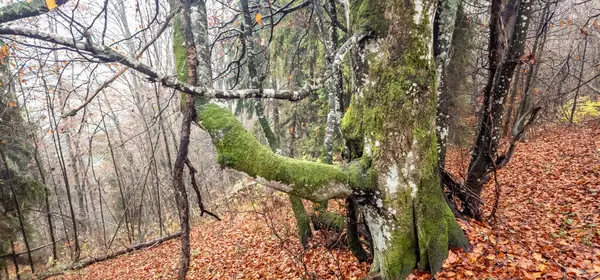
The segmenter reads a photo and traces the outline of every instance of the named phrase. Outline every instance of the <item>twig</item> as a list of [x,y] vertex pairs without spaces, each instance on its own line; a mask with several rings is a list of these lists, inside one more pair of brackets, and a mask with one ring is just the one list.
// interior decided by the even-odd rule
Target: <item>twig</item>
[[196,194],[198,204],[201,211],[200,216],[202,216],[206,213],[208,215],[213,217],[219,221],[221,221],[221,219],[215,214],[208,210],[206,210],[203,204],[199,188],[195,179],[195,175],[197,171],[192,165],[188,157],[185,160],[185,164],[188,166],[191,183],[194,190]]

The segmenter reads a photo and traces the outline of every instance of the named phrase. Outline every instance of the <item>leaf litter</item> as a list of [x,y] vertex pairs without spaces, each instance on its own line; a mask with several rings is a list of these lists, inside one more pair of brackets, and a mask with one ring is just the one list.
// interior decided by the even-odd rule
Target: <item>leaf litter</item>
[[[552,127],[531,137],[518,145],[516,154],[507,167],[497,172],[502,191],[494,225],[472,221],[459,221],[474,246],[470,252],[451,250],[441,272],[435,276],[440,279],[600,279],[600,128],[588,126],[575,127]],[[359,279],[367,275],[370,266],[357,261],[347,249],[328,249],[324,247],[326,237],[320,232],[315,235],[308,250],[303,249],[296,236],[293,216],[290,205],[284,197],[275,195],[261,202],[261,208],[225,213],[222,222],[203,219],[200,224],[193,225],[191,236],[191,261],[188,279]],[[178,268],[179,240],[171,240],[160,245],[92,265],[82,270],[69,272],[59,278],[78,279],[174,279]],[[462,170],[467,153],[454,149],[449,152],[449,170]],[[488,202],[483,208],[484,214],[489,214],[494,197],[493,184],[485,188],[483,199]],[[429,279],[431,274],[415,272],[407,279]]]

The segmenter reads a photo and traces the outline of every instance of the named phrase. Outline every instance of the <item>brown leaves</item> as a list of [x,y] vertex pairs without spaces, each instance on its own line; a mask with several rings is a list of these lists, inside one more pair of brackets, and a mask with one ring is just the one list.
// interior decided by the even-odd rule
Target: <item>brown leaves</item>
[[[509,165],[497,173],[503,190],[497,215],[498,221],[494,228],[485,223],[459,221],[473,245],[472,252],[450,251],[441,271],[436,277],[440,279],[588,279],[600,273],[600,215],[598,208],[600,196],[600,130],[583,127],[556,127],[539,134],[531,132],[528,141],[519,144],[515,156]],[[195,227],[192,232],[192,258],[188,279],[294,279],[305,278],[328,279],[359,279],[365,276],[369,268],[367,264],[361,264],[346,250],[327,251],[322,245],[304,252],[295,234],[295,224],[287,200],[279,201],[276,195],[271,197],[268,215],[282,238],[278,239],[265,223],[265,217],[253,212],[227,216],[223,222],[209,221]],[[90,266],[81,274],[81,278],[100,279],[156,279],[173,278],[177,270],[179,246],[177,239],[152,248]],[[455,151],[449,151],[448,165],[452,172],[467,167],[460,167],[466,156]],[[431,279],[429,274],[415,272],[408,279]],[[493,188],[484,189],[484,200],[489,201],[494,197]],[[306,277],[302,263],[306,264],[311,277]],[[489,213],[491,205],[486,205],[483,210]],[[313,240],[321,238],[318,234]]]
[[[191,233],[191,261],[187,279],[362,279],[368,271],[369,265],[359,263],[349,251],[336,249],[329,251],[322,245],[305,251],[297,238],[293,216],[288,200],[275,195],[267,207],[259,207],[255,210],[262,213],[247,212],[224,216],[223,221],[201,220],[201,224],[194,227]],[[78,275],[72,275],[66,278],[107,279],[173,279],[177,272],[179,261],[179,238],[147,250],[143,250],[89,266]],[[312,242],[324,242],[324,235],[315,235]],[[269,224],[275,227],[281,239],[275,236]],[[306,266],[309,276],[305,273],[303,262]],[[267,216],[272,222],[266,222]]]
[[536,59],[535,55],[531,53],[531,54],[521,56],[520,61],[521,64],[532,64],[530,65],[536,64]]
[[[600,269],[600,232],[594,233],[600,229],[600,214],[597,210],[597,203],[600,199],[600,154],[596,147],[600,147],[600,131],[584,127],[576,128],[556,127],[538,135],[530,134],[530,141],[519,144],[515,157],[505,169],[499,171],[499,179],[502,185],[501,203],[498,210],[498,222],[495,228],[477,222],[461,223],[474,247],[472,252],[451,252],[437,279],[586,279],[597,274],[596,268]],[[449,158],[450,168],[459,169],[464,155],[457,155],[457,151],[450,151]],[[493,188],[485,188],[484,199],[489,202],[493,197]],[[490,208],[484,208],[488,213]]]

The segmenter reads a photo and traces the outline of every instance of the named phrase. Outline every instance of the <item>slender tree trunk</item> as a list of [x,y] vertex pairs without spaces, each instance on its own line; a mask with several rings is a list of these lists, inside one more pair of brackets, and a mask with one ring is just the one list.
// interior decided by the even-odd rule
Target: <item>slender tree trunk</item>
[[[518,113],[515,119],[518,120],[530,110],[531,106],[531,92],[535,85],[535,80],[540,67],[540,63],[534,61],[529,63],[527,75],[520,104]],[[545,45],[547,33],[545,29],[550,17],[550,6],[554,3],[546,3],[544,8],[537,28],[532,50],[531,55],[534,59],[539,56],[543,55],[544,45]],[[517,126],[516,131],[520,131],[522,123],[516,123]]]
[[[177,67],[179,80],[186,80],[189,84],[212,88],[211,55],[209,50],[208,27],[206,8],[206,3],[202,0],[180,0],[181,16],[174,19],[173,47],[176,54],[185,54],[185,59],[176,62],[182,64]],[[173,170],[173,181],[176,193],[182,235],[180,267],[178,273],[178,279],[183,280],[187,273],[190,260],[190,245],[189,204],[187,194],[183,180],[183,172],[185,161],[187,160],[190,137],[191,123],[197,119],[196,109],[206,106],[207,100],[203,98],[195,98],[190,95],[185,95],[182,110],[183,117],[181,125],[179,147]],[[172,1],[172,9],[177,5],[176,1]]]
[[570,115],[569,121],[572,126],[574,123],[574,117],[575,113],[580,89],[582,85],[583,79],[582,81],[584,67],[585,63],[585,59],[588,41],[588,37],[584,37],[584,46],[583,53],[580,60],[581,62],[581,66],[579,75],[578,79],[577,88],[573,99],[573,103]]
[[358,233],[358,220],[357,205],[353,198],[346,198],[346,226],[348,238],[348,247],[360,262],[366,262],[369,258],[367,251],[364,250],[360,241]]
[[503,8],[500,0],[493,0],[490,24],[489,61],[490,67],[488,81],[484,90],[484,103],[481,112],[475,144],[472,153],[465,186],[469,191],[468,195],[463,194],[461,199],[465,201],[464,213],[481,221],[483,217],[480,210],[481,200],[480,196],[484,186],[490,178],[490,171],[496,167],[498,145],[500,140],[501,120],[504,110],[504,103],[514,71],[522,56],[530,19],[532,1],[524,1],[510,0]]
[[[173,173],[172,167],[173,167],[171,156],[170,147],[167,136],[167,131],[165,128],[165,122],[164,118],[161,113],[158,114],[160,130],[162,137],[164,148],[165,156],[167,163],[168,173],[170,177]],[[158,214],[161,236],[164,227],[163,222],[161,206],[160,197],[160,185],[157,184],[156,189],[157,194]],[[160,99],[158,87],[159,86],[155,85],[155,96],[157,104],[157,108],[159,112],[162,112],[161,104]],[[158,169],[156,173],[158,179]]]
[[[72,257],[74,260],[78,260],[80,256],[80,250],[77,220],[72,202],[71,189],[67,173],[60,136],[57,130],[58,127],[54,110],[49,93],[46,94],[47,104],[49,113],[49,118],[51,122],[51,132],[53,136],[53,140],[58,159],[59,159],[60,167],[65,186],[71,219],[72,220],[73,238],[75,247],[75,251]],[[42,77],[43,84],[46,89],[46,92],[49,92],[44,78]]]
[[[17,259],[17,257],[14,245],[14,241],[12,239],[10,242],[11,245],[12,257],[15,273],[16,278],[20,280],[21,278],[21,276],[19,272],[19,267]],[[8,272],[7,270],[7,274],[8,276]]]
[[120,196],[121,202],[123,209],[123,213],[125,221],[125,226],[127,231],[127,235],[129,243],[132,244],[132,239],[133,239],[131,231],[129,226],[130,220],[129,222],[128,199],[126,199],[118,166],[114,153],[113,145],[112,144],[110,134],[107,128],[104,118],[103,117],[102,121],[106,135],[109,150],[111,157],[112,163],[116,178]]
[[[99,202],[100,214],[101,223],[102,227],[102,236],[103,246],[105,250],[107,245],[106,234],[106,228],[104,216],[103,201],[101,186],[100,182],[97,177],[95,171],[94,165],[93,163],[89,166],[91,166],[92,175],[94,179],[97,186]],[[93,136],[92,136],[89,143],[90,147],[90,157],[92,160],[93,156],[93,149],[91,148]],[[104,116],[102,116],[102,119],[104,119]],[[97,132],[94,132],[94,136],[95,134]]]
[[37,141],[34,139],[35,144],[34,159],[43,184],[44,186],[44,198],[46,214],[46,218],[48,225],[48,230],[50,238],[52,245],[52,252],[53,260],[58,260],[58,257],[54,229],[50,207],[49,195],[49,190],[47,186],[46,178],[44,172],[41,161],[39,159],[39,152]]
[[518,90],[522,79],[521,78],[521,74],[522,72],[519,66],[517,68],[513,82],[511,85],[511,91],[510,96],[507,102],[506,110],[505,119],[503,127],[503,134],[504,136],[508,136],[508,134],[511,128],[511,121],[513,113],[513,106],[515,99],[518,94]]
[[451,99],[453,98],[452,94],[456,94],[449,91],[444,84],[446,74],[446,70],[451,58],[450,50],[452,45],[452,41],[459,3],[455,1],[438,0],[437,8],[434,21],[434,55],[436,63],[437,88],[438,94],[438,100],[436,124],[436,131],[438,150],[438,164],[441,169],[445,167],[447,139],[449,132],[449,126],[450,116],[449,112]]
[[[326,89],[328,94],[329,104],[329,111],[327,116],[326,131],[324,142],[323,162],[330,164],[333,162],[333,156],[335,136],[340,134],[340,122],[342,115],[342,99],[339,97],[342,96],[342,75],[340,69],[334,69],[332,77],[326,81]],[[321,3],[317,4],[319,10],[326,9],[320,13],[319,24],[323,38],[325,50],[325,65],[326,69],[331,68],[334,62],[334,58],[339,45],[338,33],[336,24],[337,18],[337,12],[335,0],[324,0],[324,7],[320,7]],[[330,16],[330,20],[324,20],[327,16],[326,13]]]
[[[64,235],[67,243],[70,242],[70,241],[65,220],[65,215],[63,214],[64,212],[61,205],[60,196],[59,196],[57,184],[54,178],[54,176],[52,170],[49,174],[51,179],[55,198],[56,198],[56,202],[58,207],[62,225]],[[50,158],[46,147],[44,145],[44,153],[45,151],[46,158]]]

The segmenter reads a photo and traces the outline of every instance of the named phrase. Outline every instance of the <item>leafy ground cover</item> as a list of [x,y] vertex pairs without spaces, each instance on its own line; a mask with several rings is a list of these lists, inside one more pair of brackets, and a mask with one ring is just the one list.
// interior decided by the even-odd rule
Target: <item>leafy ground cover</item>
[[[468,235],[474,248],[471,252],[451,251],[437,279],[600,279],[600,129],[588,125],[577,127],[555,127],[536,134],[518,146],[517,153],[509,166],[497,173],[501,194],[495,222],[485,223],[461,221],[461,225]],[[274,195],[269,199],[260,198],[246,201],[245,210],[228,212],[221,222],[208,220],[194,226],[192,233],[192,259],[189,279],[296,279],[303,278],[326,279],[359,279],[368,273],[369,266],[358,262],[346,249],[327,250],[324,245],[326,237],[321,232],[313,239],[311,249],[304,251],[297,240],[291,209],[283,196]],[[172,278],[176,273],[179,249],[178,239],[163,244],[106,261],[60,276],[72,279],[157,279]],[[463,151],[453,150],[450,156],[449,169],[460,170],[467,154]],[[489,215],[496,188],[491,184],[486,187],[484,212]],[[414,273],[409,279],[429,279],[430,274]]]

